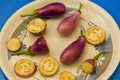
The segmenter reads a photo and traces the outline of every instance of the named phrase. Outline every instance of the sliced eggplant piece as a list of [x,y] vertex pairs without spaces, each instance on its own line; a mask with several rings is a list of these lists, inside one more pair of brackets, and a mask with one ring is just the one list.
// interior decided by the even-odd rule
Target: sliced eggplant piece
[[41,62],[39,66],[40,73],[45,76],[50,76],[54,75],[57,71],[59,67],[58,60],[57,62],[56,58],[52,57],[48,57],[44,58]]
[[32,77],[30,76],[34,75],[37,69],[35,64],[30,60],[26,59],[22,59],[18,61],[17,61],[14,66],[14,70],[17,76],[18,75],[20,77],[25,78]]
[[46,30],[46,22],[40,18],[35,18],[29,22],[27,26],[27,30],[33,34],[38,36],[44,34]]
[[18,39],[20,38],[12,38],[8,40],[7,45],[8,50],[13,51],[17,51],[21,48],[21,44],[22,44],[20,40]]
[[91,27],[88,29],[87,30],[85,33],[86,40],[91,44],[96,45],[100,44],[104,42],[106,37],[106,33],[103,29],[103,28],[96,26],[92,26],[94,27]]

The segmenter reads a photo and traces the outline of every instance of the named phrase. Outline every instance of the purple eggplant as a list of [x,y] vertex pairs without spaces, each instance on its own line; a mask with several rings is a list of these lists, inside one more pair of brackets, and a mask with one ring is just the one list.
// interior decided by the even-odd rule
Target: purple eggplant
[[104,51],[100,51],[100,53],[96,55],[93,59],[88,59],[84,61],[81,65],[81,69],[84,70],[82,71],[88,74],[90,74],[94,72],[95,70],[96,65],[96,61],[97,61],[99,57],[105,53]]
[[33,11],[32,13],[28,14],[22,15],[22,17],[28,16],[32,16],[45,17],[54,17],[59,16],[65,13],[66,11],[66,7],[63,3],[57,2],[53,2],[55,3],[51,3],[43,7]]
[[70,15],[66,17],[62,20],[58,26],[57,31],[61,34],[65,36],[69,35],[71,32],[72,34],[72,32],[78,24],[80,19],[81,9],[82,5],[81,3],[79,9]]
[[62,53],[60,57],[60,59],[61,63],[66,64],[70,64],[74,62],[81,56],[85,46],[86,42],[85,38],[82,36],[80,36],[80,37],[69,45]]
[[88,74],[92,74],[90,73],[94,72],[95,68],[95,61],[92,59],[88,59],[84,61],[81,65],[81,67],[83,71],[84,72]]
[[29,55],[37,55],[42,53],[46,53],[49,52],[49,47],[48,49],[47,43],[44,37],[42,36],[40,37],[29,47],[25,50],[21,50],[14,53],[11,55],[20,55],[24,54]]

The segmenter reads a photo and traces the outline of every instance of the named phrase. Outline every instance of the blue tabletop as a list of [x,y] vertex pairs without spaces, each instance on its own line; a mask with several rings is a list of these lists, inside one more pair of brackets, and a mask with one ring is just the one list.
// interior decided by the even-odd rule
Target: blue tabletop
[[[3,26],[10,16],[16,11],[23,6],[33,1],[34,0],[11,0],[11,3],[10,1],[9,3],[10,0],[0,0],[0,30],[1,30]],[[97,4],[106,10],[114,19],[118,25],[119,27],[120,25],[120,15],[119,17],[120,13],[120,3],[119,5],[120,1],[118,0],[90,0],[93,2]],[[120,80],[120,75],[119,77],[120,71],[120,64],[119,64],[116,70],[113,74],[109,79],[110,80]],[[4,74],[0,68],[0,80],[8,80]]]

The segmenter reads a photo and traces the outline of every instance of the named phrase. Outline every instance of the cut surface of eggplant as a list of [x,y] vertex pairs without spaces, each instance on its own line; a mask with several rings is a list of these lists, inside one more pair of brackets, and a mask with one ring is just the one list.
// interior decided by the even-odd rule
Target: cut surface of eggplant
[[39,69],[42,75],[46,76],[50,76],[54,75],[57,71],[59,66],[58,61],[53,57],[47,57],[45,58],[44,58],[41,62],[39,66]]
[[105,38],[106,38],[106,34],[104,30],[100,27],[96,26],[92,27],[91,27],[88,29],[87,30],[85,33],[86,40],[91,44],[95,45],[102,44],[100,43],[104,42]]
[[17,61],[14,66],[14,70],[17,76],[18,75],[20,77],[25,78],[32,77],[30,76],[34,75],[37,69],[36,70],[36,65],[30,60],[26,59],[22,59],[18,61]]
[[45,33],[46,27],[46,22],[40,18],[35,18],[29,22],[27,26],[27,30],[32,33],[36,35],[41,35]]

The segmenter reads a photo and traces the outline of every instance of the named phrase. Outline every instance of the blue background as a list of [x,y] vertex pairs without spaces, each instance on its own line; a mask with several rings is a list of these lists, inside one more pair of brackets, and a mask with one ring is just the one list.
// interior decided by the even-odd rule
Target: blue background
[[[1,30],[3,26],[10,16],[16,11],[23,6],[33,1],[34,0],[0,0],[0,30]],[[120,1],[118,0],[90,0],[93,2],[97,4],[106,10],[114,19],[118,25],[119,27],[120,25]],[[119,77],[120,71],[120,64],[119,64],[116,70],[113,74],[109,79],[110,80],[120,80],[120,75]],[[8,80],[3,73],[1,69],[0,70],[0,80]]]

